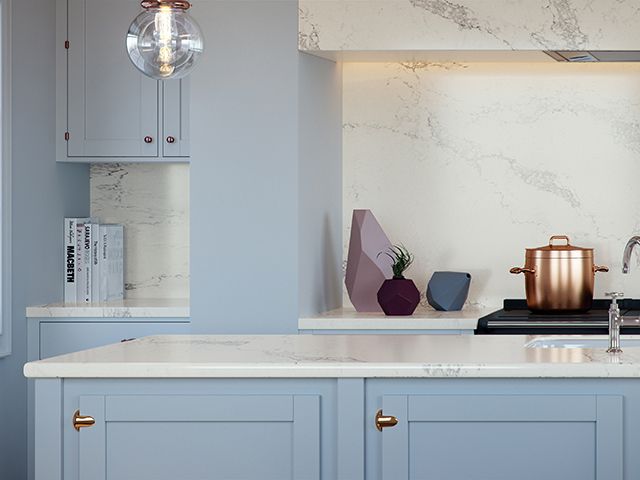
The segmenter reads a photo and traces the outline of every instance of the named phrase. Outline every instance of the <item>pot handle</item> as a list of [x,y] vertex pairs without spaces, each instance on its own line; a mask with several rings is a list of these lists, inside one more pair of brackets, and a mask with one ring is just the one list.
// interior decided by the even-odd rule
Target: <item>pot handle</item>
[[594,274],[597,272],[609,272],[609,268],[606,266],[601,266],[595,265],[593,266]]
[[535,274],[535,268],[528,268],[514,267],[510,269],[510,273],[513,274],[527,273],[531,274]]
[[566,235],[554,235],[550,237],[549,242],[549,246],[553,246],[553,241],[556,240],[565,240],[566,242],[566,246],[570,246],[570,240],[568,236]]

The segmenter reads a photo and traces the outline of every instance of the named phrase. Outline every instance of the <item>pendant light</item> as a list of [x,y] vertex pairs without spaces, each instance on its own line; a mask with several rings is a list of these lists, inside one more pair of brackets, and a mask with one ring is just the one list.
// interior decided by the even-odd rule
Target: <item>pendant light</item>
[[191,6],[188,1],[178,0],[142,0],[141,5],[145,10],[134,19],[129,28],[126,40],[127,52],[134,66],[144,74],[152,78],[162,80],[174,79],[183,77],[190,73],[204,48],[204,42],[201,30],[193,18],[188,15],[187,11]]

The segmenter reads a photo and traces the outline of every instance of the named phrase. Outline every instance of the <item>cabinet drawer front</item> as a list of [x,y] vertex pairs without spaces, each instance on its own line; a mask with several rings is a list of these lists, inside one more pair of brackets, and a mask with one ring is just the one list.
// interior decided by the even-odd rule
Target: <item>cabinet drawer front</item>
[[190,330],[190,324],[186,322],[159,322],[155,323],[147,322],[120,322],[96,323],[86,322],[50,323],[40,323],[40,359],[119,342],[126,339],[135,338],[152,335],[171,334],[187,334]]
[[208,478],[277,480],[286,479],[320,479],[320,404],[318,395],[154,395],[136,396],[80,396],[80,411],[95,418],[95,425],[79,432],[79,479],[116,480],[195,480]]
[[603,395],[386,395],[382,397],[384,414],[398,417],[398,425],[382,432],[382,476],[383,480],[398,479],[447,478],[451,480],[482,479],[506,479],[535,480],[543,478],[622,480],[622,397]]

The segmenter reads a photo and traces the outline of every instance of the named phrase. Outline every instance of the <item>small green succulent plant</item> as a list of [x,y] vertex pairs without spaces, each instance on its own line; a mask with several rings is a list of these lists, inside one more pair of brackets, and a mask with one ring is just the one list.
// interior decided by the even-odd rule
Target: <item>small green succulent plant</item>
[[414,260],[414,256],[402,245],[392,245],[386,251],[378,253],[378,256],[384,254],[392,260],[393,279],[403,279],[404,277],[403,273],[410,267]]

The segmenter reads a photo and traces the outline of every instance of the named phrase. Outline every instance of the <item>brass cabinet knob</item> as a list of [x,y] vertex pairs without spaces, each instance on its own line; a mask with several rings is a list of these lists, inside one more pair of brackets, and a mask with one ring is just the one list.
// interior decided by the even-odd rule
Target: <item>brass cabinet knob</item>
[[80,410],[75,410],[73,417],[73,426],[78,432],[81,428],[93,426],[95,423],[95,419],[90,416],[84,416],[80,415]]
[[149,136],[145,136],[144,138],[144,142],[148,144],[153,142],[153,137]]
[[167,136],[166,140],[167,142],[167,143],[171,144],[175,143],[175,137],[171,136]]
[[384,428],[396,426],[398,422],[397,418],[393,416],[384,416],[382,409],[379,409],[376,414],[375,419],[375,425],[378,431],[382,431]]

